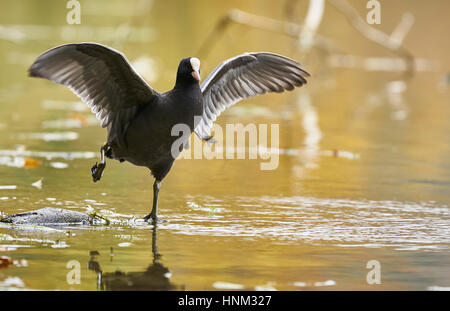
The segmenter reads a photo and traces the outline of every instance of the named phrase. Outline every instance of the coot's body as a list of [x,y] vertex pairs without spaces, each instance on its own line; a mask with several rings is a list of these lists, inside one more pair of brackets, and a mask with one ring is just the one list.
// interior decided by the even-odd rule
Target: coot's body
[[203,107],[201,91],[198,83],[193,83],[181,88],[176,87],[171,91],[161,94],[138,112],[133,120],[130,124],[126,133],[125,144],[121,144],[119,139],[111,136],[112,140],[107,142],[111,149],[111,157],[118,160],[122,159],[138,166],[144,166],[150,168],[152,174],[157,180],[161,180],[166,176],[179,152],[172,154],[172,143],[180,137],[170,135],[173,126],[177,124],[187,124],[192,132],[195,130],[194,117],[203,115]]

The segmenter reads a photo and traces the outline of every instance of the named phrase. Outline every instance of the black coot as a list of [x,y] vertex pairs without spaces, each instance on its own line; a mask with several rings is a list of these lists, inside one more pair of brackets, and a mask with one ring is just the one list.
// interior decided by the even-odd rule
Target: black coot
[[[154,194],[152,211],[144,220],[157,221],[157,208],[160,183],[170,170],[176,157],[182,151],[172,152],[172,144],[178,137],[171,135],[172,127],[177,124],[185,124],[201,138],[206,141],[211,139],[210,132],[214,121],[226,108],[245,98],[269,92],[282,92],[304,85],[309,74],[295,61],[280,55],[269,53],[246,53],[224,61],[199,86],[200,76],[200,61],[196,58],[183,58],[179,65],[174,88],[168,92],[160,93],[151,88],[132,67],[122,53],[109,47],[94,43],[65,44],[49,50],[40,55],[29,69],[30,76],[43,78],[67,86],[91,108],[108,132],[107,141],[101,148],[101,162],[95,164],[91,171],[94,181],[98,181],[101,177],[106,164],[104,156],[121,161],[128,161],[136,165],[148,167],[155,178],[153,188]],[[201,116],[199,123],[194,125],[194,116]]]

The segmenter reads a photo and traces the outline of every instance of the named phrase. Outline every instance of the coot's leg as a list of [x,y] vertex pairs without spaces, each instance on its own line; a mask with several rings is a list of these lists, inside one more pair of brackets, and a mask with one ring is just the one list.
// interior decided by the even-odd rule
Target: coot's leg
[[101,179],[103,172],[103,171],[106,166],[105,154],[107,151],[109,147],[107,143],[106,143],[101,147],[100,152],[101,150],[101,159],[100,163],[95,162],[97,163],[91,168],[91,172],[93,179],[93,181],[96,182]]
[[158,197],[159,192],[161,185],[161,181],[155,179],[155,181],[153,185],[153,205],[151,213],[147,215],[144,219],[145,221],[149,221],[150,217],[153,223],[156,223],[158,218],[157,217]]

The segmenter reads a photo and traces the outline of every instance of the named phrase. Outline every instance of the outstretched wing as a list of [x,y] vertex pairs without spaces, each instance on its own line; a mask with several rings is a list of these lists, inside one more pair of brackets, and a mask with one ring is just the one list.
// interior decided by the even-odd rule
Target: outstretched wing
[[310,76],[297,62],[289,58],[280,55],[264,52],[259,53],[246,53],[227,60],[220,64],[206,79],[201,85],[201,89],[203,96],[204,111],[201,120],[194,130],[198,137],[204,140],[209,140],[211,136],[210,132],[214,121],[224,110],[241,100],[250,97],[271,92],[282,92],[285,90],[292,90],[307,83],[306,78]]
[[157,94],[133,68],[121,52],[99,44],[91,43],[80,43],[63,45],[50,49],[39,56],[29,69],[29,75],[33,77],[40,77],[67,86],[90,107],[92,111],[101,122],[101,127],[108,127],[110,135],[118,136],[119,141],[140,106],[150,103]]

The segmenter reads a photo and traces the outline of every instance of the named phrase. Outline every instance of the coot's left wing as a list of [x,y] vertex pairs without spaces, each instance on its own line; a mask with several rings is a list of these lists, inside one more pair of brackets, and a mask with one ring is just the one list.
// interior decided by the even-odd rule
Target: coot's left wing
[[297,62],[289,58],[276,54],[264,52],[258,53],[246,53],[227,60],[220,64],[206,79],[201,85],[201,89],[203,96],[204,111],[201,120],[194,130],[198,137],[207,141],[211,138],[211,130],[213,123],[217,118],[225,109],[246,98],[270,92],[283,92],[285,89],[290,91],[307,83],[306,78],[310,76]]

